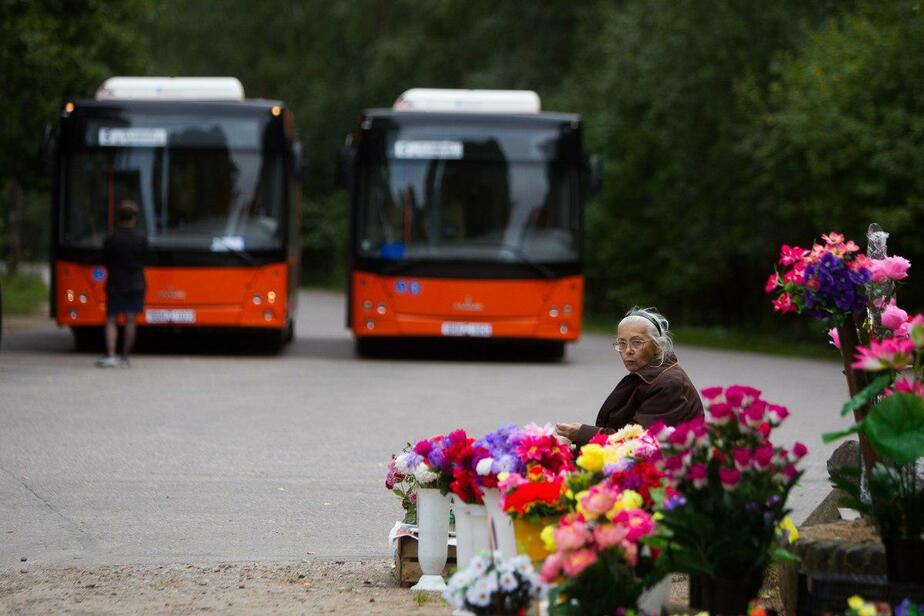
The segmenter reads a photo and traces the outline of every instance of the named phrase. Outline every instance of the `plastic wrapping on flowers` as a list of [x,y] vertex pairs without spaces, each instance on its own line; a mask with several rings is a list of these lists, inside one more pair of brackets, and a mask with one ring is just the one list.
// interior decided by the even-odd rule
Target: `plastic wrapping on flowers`
[[791,558],[783,548],[793,537],[787,519],[786,500],[802,473],[797,467],[798,461],[808,453],[804,445],[796,442],[790,450],[774,445],[770,439],[771,433],[789,415],[786,408],[761,399],[761,392],[751,387],[736,385],[726,388],[716,387],[703,390],[708,416],[678,425],[674,430],[660,430],[661,456],[657,463],[670,484],[682,497],[664,498],[658,544],[665,549],[666,564],[673,570],[712,577],[738,578],[762,573],[772,557]]

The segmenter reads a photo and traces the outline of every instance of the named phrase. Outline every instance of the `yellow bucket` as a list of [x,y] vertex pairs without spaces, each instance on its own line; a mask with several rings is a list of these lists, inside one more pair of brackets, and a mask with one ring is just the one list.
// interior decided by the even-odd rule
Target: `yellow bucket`
[[537,522],[520,519],[513,519],[514,532],[516,541],[517,553],[523,555],[527,555],[533,563],[537,565],[543,562],[551,553],[546,548],[540,536],[542,531],[546,526],[558,523],[558,518],[554,517],[546,517]]

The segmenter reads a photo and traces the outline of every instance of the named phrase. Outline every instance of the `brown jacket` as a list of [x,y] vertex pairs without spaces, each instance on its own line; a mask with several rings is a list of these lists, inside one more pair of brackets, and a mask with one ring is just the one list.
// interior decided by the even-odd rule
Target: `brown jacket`
[[688,376],[678,364],[676,356],[670,354],[660,366],[651,365],[629,374],[622,379],[604,402],[599,412],[594,426],[582,425],[574,444],[581,447],[599,432],[612,433],[631,423],[637,423],[646,428],[659,420],[670,426],[704,415],[704,408],[699,395]]

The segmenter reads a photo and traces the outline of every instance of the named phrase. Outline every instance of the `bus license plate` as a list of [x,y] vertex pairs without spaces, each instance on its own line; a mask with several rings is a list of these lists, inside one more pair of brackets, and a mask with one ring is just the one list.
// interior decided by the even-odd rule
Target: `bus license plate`
[[465,322],[442,322],[441,332],[443,336],[459,336],[482,337],[492,337],[492,325],[489,323]]
[[196,311],[191,309],[149,309],[145,311],[145,320],[147,323],[158,324],[168,323],[191,324],[196,322]]

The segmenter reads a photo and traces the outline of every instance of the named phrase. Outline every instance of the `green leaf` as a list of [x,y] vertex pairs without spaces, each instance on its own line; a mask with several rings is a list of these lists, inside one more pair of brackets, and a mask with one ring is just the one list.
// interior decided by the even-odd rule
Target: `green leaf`
[[924,399],[912,394],[895,394],[884,399],[871,409],[870,413],[864,420],[862,430],[867,436],[873,448],[885,459],[900,465],[912,463],[924,456]]
[[824,443],[828,443],[861,431],[865,421],[865,419],[845,429],[840,431],[823,434],[822,438]]
[[860,408],[877,396],[887,387],[891,384],[893,377],[891,374],[884,374],[877,378],[844,404],[841,411],[841,415],[844,416]]

